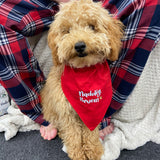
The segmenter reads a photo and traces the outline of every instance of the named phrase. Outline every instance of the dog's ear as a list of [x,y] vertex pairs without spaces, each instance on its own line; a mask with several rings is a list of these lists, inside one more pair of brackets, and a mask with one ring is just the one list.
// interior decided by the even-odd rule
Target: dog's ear
[[121,50],[122,44],[121,40],[123,36],[124,30],[123,32],[124,27],[123,23],[119,20],[118,20],[110,15],[108,16],[110,17],[105,17],[103,21],[105,30],[106,30],[107,37],[109,38],[111,48],[111,52],[108,57],[107,59],[111,61],[114,61],[118,59],[120,50]]
[[59,62],[59,61],[57,53],[57,46],[55,42],[56,41],[57,33],[54,31],[53,26],[51,23],[48,35],[48,44],[52,52],[52,56],[54,65],[56,66],[62,63]]

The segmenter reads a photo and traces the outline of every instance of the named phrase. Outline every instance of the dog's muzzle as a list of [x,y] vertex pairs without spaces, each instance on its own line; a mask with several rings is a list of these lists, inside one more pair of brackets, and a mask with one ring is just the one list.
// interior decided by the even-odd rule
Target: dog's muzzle
[[88,55],[84,52],[86,48],[86,44],[85,43],[81,41],[82,42],[77,42],[75,45],[75,49],[79,57],[84,57]]

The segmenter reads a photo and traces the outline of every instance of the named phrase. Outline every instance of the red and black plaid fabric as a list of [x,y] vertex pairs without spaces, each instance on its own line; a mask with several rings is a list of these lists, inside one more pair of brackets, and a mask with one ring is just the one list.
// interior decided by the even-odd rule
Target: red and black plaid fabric
[[102,128],[107,125],[106,117],[107,118],[113,114],[113,113],[121,108],[126,100],[133,90],[143,70],[149,56],[151,52],[159,40],[160,36],[160,0],[105,0],[103,2],[103,6],[110,11],[111,14],[119,19],[124,23],[125,27],[125,34],[123,40],[123,44],[121,52],[118,60],[110,64],[112,81],[113,89],[113,95],[111,103],[109,108],[102,122]]
[[1,84],[5,87],[9,94],[23,113],[27,115],[32,119],[38,123],[45,125],[49,124],[44,121],[41,112],[39,93],[42,85],[41,84],[44,80],[44,76],[40,69],[37,61],[34,56],[26,39],[26,36],[31,36],[39,33],[48,29],[48,25],[53,21],[54,17],[53,17],[58,10],[57,3],[47,0],[1,0],[0,3],[0,78]]
[[[16,103],[22,112],[38,123],[45,125],[48,123],[44,121],[41,112],[39,93],[42,81],[44,81],[44,77],[25,37],[34,35],[48,29],[48,25],[54,20],[54,16],[58,9],[58,4],[49,0],[0,0],[0,82],[7,90],[9,94]],[[111,13],[122,21],[126,27],[125,30],[125,35],[123,39],[123,44],[119,59],[116,62],[110,63],[112,81],[113,85],[113,95],[111,103],[102,123],[102,128],[106,126],[107,123],[106,118],[122,107],[123,104],[134,88],[143,70],[150,53],[160,39],[160,0],[103,0],[103,7],[109,10]]]

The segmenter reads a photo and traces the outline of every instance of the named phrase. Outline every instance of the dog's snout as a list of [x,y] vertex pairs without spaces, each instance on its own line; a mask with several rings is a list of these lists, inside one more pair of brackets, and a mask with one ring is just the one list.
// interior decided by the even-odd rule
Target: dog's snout
[[75,50],[79,53],[83,53],[86,47],[86,44],[83,42],[77,42],[75,45]]

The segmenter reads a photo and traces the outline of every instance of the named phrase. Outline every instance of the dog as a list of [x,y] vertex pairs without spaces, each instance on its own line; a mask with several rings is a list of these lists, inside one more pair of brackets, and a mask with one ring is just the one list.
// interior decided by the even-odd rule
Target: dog
[[[51,25],[49,30],[48,39],[48,44],[52,51],[52,54],[54,65],[51,69],[45,84],[41,92],[41,101],[43,109],[44,118],[52,124],[58,129],[58,134],[60,138],[61,138],[67,149],[68,156],[73,160],[100,160],[104,152],[104,149],[99,139],[99,125],[91,129],[88,128],[74,109],[64,93],[64,91],[62,88],[62,77],[64,73],[66,66],[77,69],[81,69],[103,63],[107,60],[114,61],[118,59],[119,54],[121,47],[121,39],[123,35],[123,24],[118,20],[110,15],[107,10],[103,8],[101,3],[96,3],[91,0],[74,0],[67,3],[61,5],[60,10],[55,16],[55,19]],[[102,92],[97,90],[93,93],[91,92],[87,94],[80,92],[79,93],[86,97],[90,94],[91,95],[98,95]],[[87,105],[91,102],[97,102],[93,100],[94,101],[85,101]],[[69,92],[71,88],[67,88]],[[63,79],[64,83],[67,80]],[[71,97],[69,93],[68,97]]]

